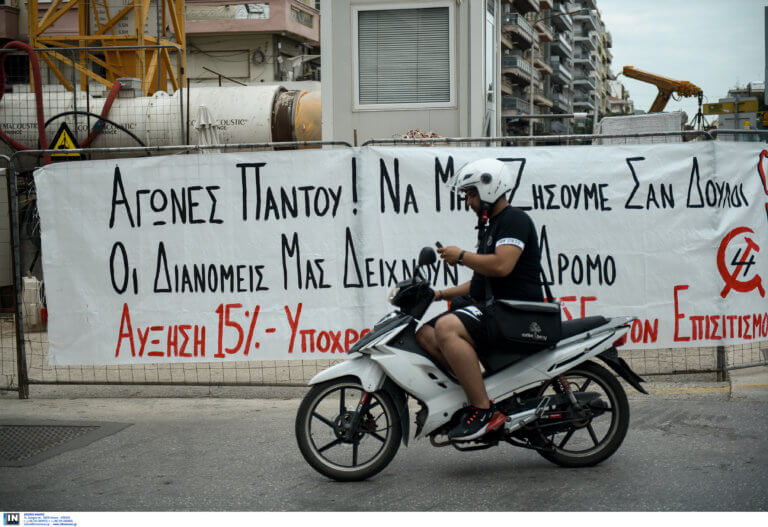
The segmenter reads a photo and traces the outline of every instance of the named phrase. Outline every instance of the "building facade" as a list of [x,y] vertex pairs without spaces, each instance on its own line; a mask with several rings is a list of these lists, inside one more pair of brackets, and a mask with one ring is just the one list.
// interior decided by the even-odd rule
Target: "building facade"
[[221,78],[226,83],[228,78],[247,84],[300,81],[320,81],[320,15],[313,0],[274,0],[259,3],[233,2],[229,0],[186,0],[187,62],[187,76],[193,85],[216,85]]

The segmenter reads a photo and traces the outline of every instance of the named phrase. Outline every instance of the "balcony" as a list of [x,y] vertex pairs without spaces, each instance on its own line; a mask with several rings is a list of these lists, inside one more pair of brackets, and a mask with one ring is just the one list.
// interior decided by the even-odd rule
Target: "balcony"
[[580,88],[585,89],[588,87],[593,92],[596,88],[596,84],[591,77],[580,77],[575,79],[573,83],[575,88]]
[[551,97],[555,107],[563,111],[561,113],[571,113],[571,100],[565,94],[561,93],[550,93]]
[[539,37],[542,42],[551,42],[554,38],[554,32],[552,26],[546,22],[540,20],[534,25],[538,32]]
[[552,68],[551,79],[558,81],[562,84],[571,84],[573,81],[573,75],[570,69],[564,63],[558,62],[550,62]]
[[[547,97],[543,89],[539,87],[534,87],[534,104],[540,107],[551,108],[553,105],[553,101]],[[528,87],[527,92],[530,93],[530,87]]]
[[606,32],[605,35],[605,46],[608,48],[612,48],[612,43],[613,45],[612,39],[612,35],[610,32]]
[[573,28],[573,22],[572,15],[568,14],[564,3],[560,3],[555,9],[552,15],[551,21],[553,25],[562,31],[570,32]]
[[224,35],[256,33],[267,34],[281,34],[302,42],[320,42],[320,23],[318,11],[297,0],[271,0],[267,5],[225,0],[186,0],[186,34],[191,35]]
[[520,114],[528,114],[530,107],[530,103],[519,97],[515,96],[502,96],[502,111],[506,110],[509,111],[513,110]]
[[595,15],[591,13],[581,12],[581,13],[573,15],[573,21],[576,23],[581,23],[585,26],[587,31],[599,31],[601,25]]
[[19,10],[18,8],[5,5],[0,5],[0,38],[5,39],[15,40],[19,38]]
[[576,66],[583,69],[588,75],[591,71],[596,69],[596,63],[592,57],[588,55],[577,55],[573,57],[573,61]]
[[502,31],[507,32],[514,41],[526,49],[533,44],[536,38],[536,33],[534,29],[526,19],[522,15],[515,13],[508,13],[504,15],[502,27]]
[[539,12],[541,9],[539,0],[513,0],[512,2],[514,6],[519,12],[524,14],[530,12]]
[[552,52],[561,56],[570,57],[573,55],[573,47],[564,33],[558,34],[556,39],[554,39],[550,46]]
[[541,79],[541,74],[537,71],[532,69],[530,63],[526,61],[520,56],[507,56],[502,58],[502,73],[511,75],[530,83],[531,74],[537,82]]
[[586,108],[594,112],[595,108],[594,101],[592,97],[585,95],[580,94],[574,96],[573,103],[574,109],[578,107],[581,108]]
[[581,46],[586,49],[591,50],[597,51],[597,39],[592,35],[587,36],[574,36],[574,43]]
[[541,49],[537,49],[534,55],[534,67],[542,73],[542,75],[550,75],[553,70],[552,66],[547,62]]

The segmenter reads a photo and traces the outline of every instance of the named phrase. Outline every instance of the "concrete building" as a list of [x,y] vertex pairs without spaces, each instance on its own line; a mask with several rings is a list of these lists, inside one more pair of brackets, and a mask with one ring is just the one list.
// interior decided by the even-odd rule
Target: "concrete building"
[[[529,133],[530,119],[518,119],[516,115],[533,115],[552,112],[555,103],[549,91],[550,87],[549,78],[555,70],[549,61],[549,44],[557,39],[555,29],[550,23],[549,14],[554,6],[553,0],[514,0],[502,2],[503,15],[501,44],[502,54],[502,112],[504,123],[503,131],[505,135],[521,135]],[[533,124],[538,133],[544,132],[544,124],[537,121]]]
[[246,84],[311,80],[320,81],[319,43],[320,37],[320,15],[313,0],[272,0],[260,3],[238,3],[231,0],[186,0],[187,62],[187,75],[193,85],[217,85],[222,75]]
[[608,80],[607,109],[607,115],[634,115],[634,104],[630,97],[629,91],[624,87],[622,83],[616,80]]

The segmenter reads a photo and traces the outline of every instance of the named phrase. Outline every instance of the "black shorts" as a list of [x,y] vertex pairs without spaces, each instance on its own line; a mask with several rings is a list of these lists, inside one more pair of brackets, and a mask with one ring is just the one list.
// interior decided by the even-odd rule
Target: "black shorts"
[[467,295],[455,298],[451,302],[451,308],[447,311],[437,316],[424,324],[434,327],[438,319],[447,315],[452,314],[457,316],[475,343],[476,348],[476,352],[480,355],[485,351],[490,349],[489,333],[488,328],[489,318],[484,303],[475,302],[472,298]]

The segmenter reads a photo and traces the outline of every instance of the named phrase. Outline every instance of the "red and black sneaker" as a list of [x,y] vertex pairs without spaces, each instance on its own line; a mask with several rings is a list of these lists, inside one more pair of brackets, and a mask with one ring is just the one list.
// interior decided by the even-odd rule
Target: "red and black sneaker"
[[489,409],[482,409],[470,406],[464,411],[463,416],[459,424],[449,432],[448,438],[453,441],[467,441],[475,439],[503,425],[506,418],[502,413],[498,411],[492,402]]

